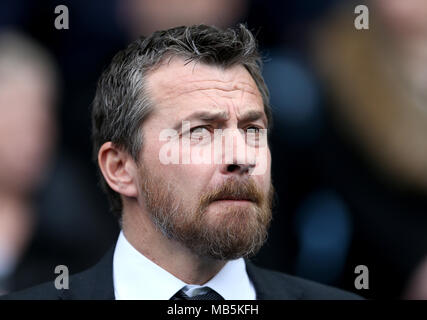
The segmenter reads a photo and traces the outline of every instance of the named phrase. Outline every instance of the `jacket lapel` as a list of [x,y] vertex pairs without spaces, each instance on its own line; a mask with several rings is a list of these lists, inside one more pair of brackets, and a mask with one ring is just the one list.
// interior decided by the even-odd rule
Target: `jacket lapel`
[[286,277],[284,275],[277,272],[267,270],[256,266],[248,260],[245,260],[247,273],[255,288],[257,300],[294,300],[301,299],[303,292],[302,288],[290,282],[286,281]]

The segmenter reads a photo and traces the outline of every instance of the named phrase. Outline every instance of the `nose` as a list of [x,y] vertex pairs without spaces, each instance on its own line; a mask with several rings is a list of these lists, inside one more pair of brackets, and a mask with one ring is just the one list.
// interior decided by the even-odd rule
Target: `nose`
[[252,164],[227,164],[225,168],[225,173],[228,174],[239,174],[237,175],[249,174],[251,169],[255,166]]
[[245,133],[241,130],[235,129],[235,130],[224,131],[224,135],[225,143],[223,140],[224,152],[221,167],[221,173],[227,175],[249,175],[251,171],[255,166],[255,161],[247,155],[248,149],[246,143],[246,137]]

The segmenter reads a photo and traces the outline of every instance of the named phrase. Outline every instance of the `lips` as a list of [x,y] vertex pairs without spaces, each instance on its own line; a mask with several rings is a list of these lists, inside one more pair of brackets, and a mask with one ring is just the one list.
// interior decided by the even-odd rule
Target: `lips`
[[245,201],[256,202],[256,200],[250,197],[234,196],[224,196],[226,197],[221,197],[216,199],[215,201]]

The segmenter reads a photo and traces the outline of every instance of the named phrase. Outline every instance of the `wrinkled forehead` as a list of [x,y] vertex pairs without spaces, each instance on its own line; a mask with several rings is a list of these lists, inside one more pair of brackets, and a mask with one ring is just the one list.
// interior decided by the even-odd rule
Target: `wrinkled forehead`
[[216,108],[227,108],[225,104],[232,103],[236,105],[240,108],[263,109],[263,100],[260,92],[255,82],[252,77],[243,65],[235,65],[225,69],[219,66],[208,65],[200,62],[193,62],[187,63],[183,58],[172,58],[174,59],[164,61],[161,65],[147,75],[146,80],[146,90],[150,97],[153,101],[156,109],[173,109],[179,106],[181,111],[184,109],[196,109],[202,106],[207,107],[210,105]]

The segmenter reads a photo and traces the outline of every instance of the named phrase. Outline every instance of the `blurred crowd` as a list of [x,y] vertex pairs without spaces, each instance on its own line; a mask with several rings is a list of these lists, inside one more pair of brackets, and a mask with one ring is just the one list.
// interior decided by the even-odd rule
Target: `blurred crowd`
[[[274,122],[270,143],[273,157],[273,181],[277,193],[272,225],[268,242],[254,260],[256,264],[339,287],[373,299],[393,298],[427,299],[427,74],[427,2],[423,0],[366,0],[362,1],[268,0],[112,0],[70,1],[48,0],[38,3],[26,0],[3,0],[0,5],[0,295],[55,278],[55,265],[66,265],[73,274],[96,262],[117,239],[118,226],[98,185],[97,171],[91,155],[90,108],[98,76],[117,51],[139,36],[174,26],[203,23],[227,28],[243,21],[256,34],[265,63],[263,73],[270,91]],[[364,3],[369,9],[369,30],[356,30],[354,6]],[[69,12],[69,29],[57,30],[54,25],[56,5],[67,5]],[[369,289],[357,290],[354,285],[357,265],[366,265],[369,271]]]

